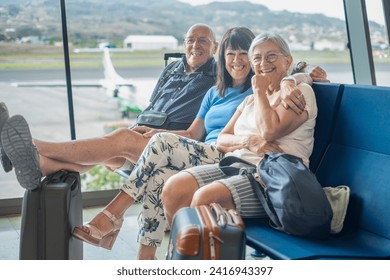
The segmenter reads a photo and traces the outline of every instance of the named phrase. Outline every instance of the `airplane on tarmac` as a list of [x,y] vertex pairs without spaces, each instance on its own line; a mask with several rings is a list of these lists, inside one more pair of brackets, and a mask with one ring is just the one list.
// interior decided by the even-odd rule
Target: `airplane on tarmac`
[[[108,96],[117,99],[122,116],[122,118],[128,118],[132,114],[139,114],[147,105],[144,98],[140,98],[140,88],[137,82],[124,78],[117,73],[113,65],[110,54],[109,48],[105,48],[103,58],[104,74],[104,78],[95,83],[72,81],[72,87],[91,87],[104,88],[106,91]],[[67,83],[45,82],[18,82],[10,84],[16,87],[65,87]],[[145,93],[148,91],[151,92],[151,88],[144,88],[146,87],[145,83],[141,83]]]

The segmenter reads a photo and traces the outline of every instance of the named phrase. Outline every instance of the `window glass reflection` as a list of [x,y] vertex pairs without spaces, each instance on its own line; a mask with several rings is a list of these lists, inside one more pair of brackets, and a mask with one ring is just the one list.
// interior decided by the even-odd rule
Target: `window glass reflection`
[[389,39],[386,30],[385,21],[383,11],[382,0],[369,0],[371,1],[366,1],[367,15],[369,22],[370,36],[374,62],[375,68],[375,72],[377,85],[386,86],[390,86],[390,81],[389,74],[390,70],[389,43]]

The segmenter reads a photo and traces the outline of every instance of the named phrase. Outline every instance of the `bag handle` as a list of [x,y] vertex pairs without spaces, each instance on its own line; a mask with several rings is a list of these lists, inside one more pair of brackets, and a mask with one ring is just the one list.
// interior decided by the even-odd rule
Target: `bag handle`
[[224,210],[220,204],[216,203],[211,203],[210,206],[211,209],[214,213],[215,214],[218,225],[222,227],[223,228],[225,228],[228,223],[228,218]]

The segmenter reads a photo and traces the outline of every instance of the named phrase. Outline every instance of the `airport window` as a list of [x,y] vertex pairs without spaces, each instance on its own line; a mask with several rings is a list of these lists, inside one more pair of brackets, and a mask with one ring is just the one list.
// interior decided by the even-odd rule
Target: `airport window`
[[369,0],[371,1],[366,1],[367,15],[369,21],[370,35],[373,57],[375,69],[376,84],[382,86],[390,86],[390,82],[388,76],[390,58],[389,55],[389,41],[388,34],[386,31],[386,27],[384,15],[383,10],[382,0]]

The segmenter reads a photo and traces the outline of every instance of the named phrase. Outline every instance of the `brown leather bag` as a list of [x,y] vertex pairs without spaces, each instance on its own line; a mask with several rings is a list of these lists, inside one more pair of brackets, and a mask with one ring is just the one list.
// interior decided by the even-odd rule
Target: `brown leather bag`
[[203,259],[210,260],[233,259],[245,259],[245,254],[246,238],[244,224],[239,214],[234,209],[225,209],[216,203],[209,205],[203,205],[191,208],[184,208],[178,211],[174,218],[172,225],[167,255],[167,259]]

